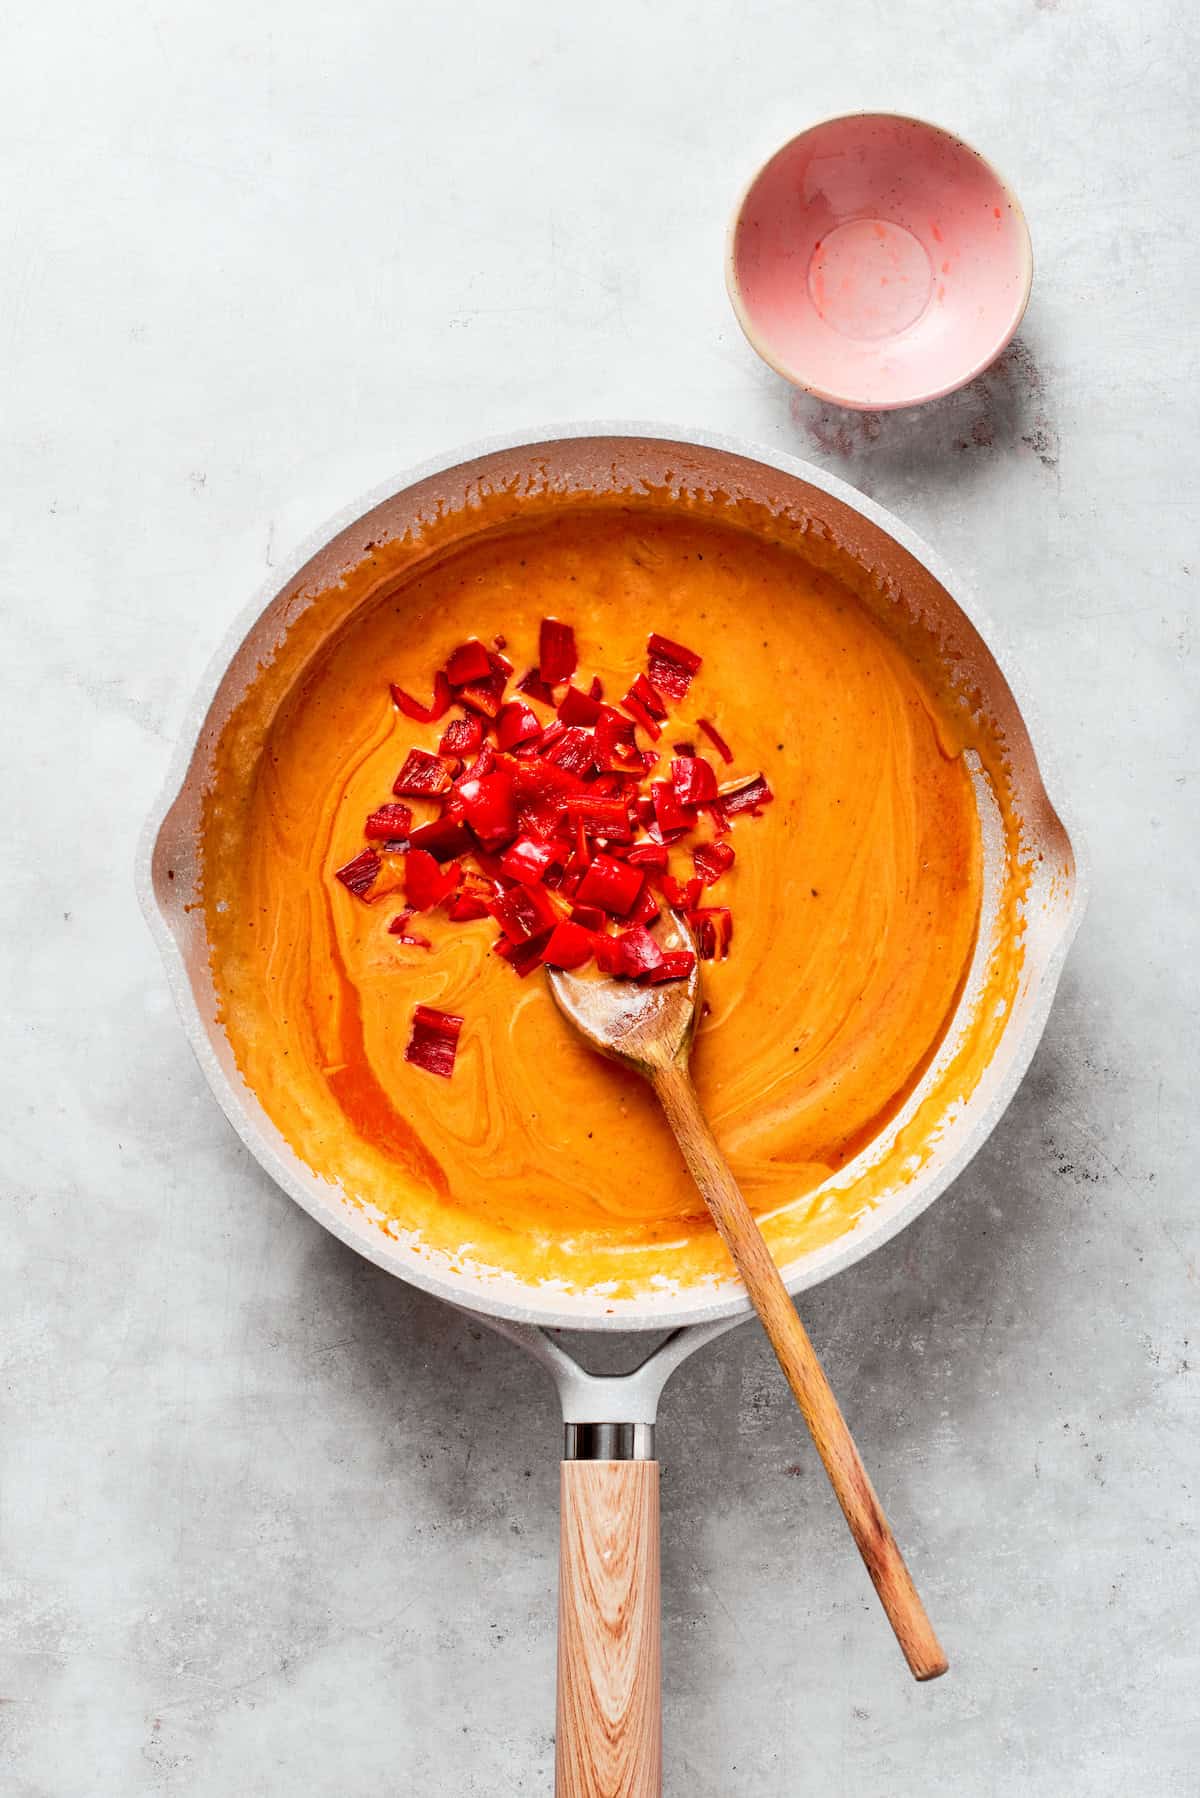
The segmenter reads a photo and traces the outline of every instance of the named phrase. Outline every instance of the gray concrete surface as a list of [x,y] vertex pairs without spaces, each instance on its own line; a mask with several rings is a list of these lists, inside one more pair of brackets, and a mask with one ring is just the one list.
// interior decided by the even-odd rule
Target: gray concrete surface
[[[559,418],[628,414],[725,429],[805,453],[895,508],[968,572],[1022,647],[1095,868],[1092,907],[1036,1064],[991,1145],[956,1189],[901,1237],[804,1306],[954,1660],[951,1677],[926,1690],[908,1682],[769,1355],[751,1327],[704,1353],[669,1388],[663,1415],[668,1790],[676,1798],[1188,1798],[1200,1789],[1197,1516],[1196,935],[1196,32],[1191,11],[1166,0],[1000,0],[989,6],[613,4],[582,16],[543,4],[417,10],[406,5],[54,0],[10,14],[0,72],[0,498],[5,820],[2,1554],[0,1790],[14,1798],[532,1795],[550,1790],[557,1430],[548,1386],[514,1349],[357,1261],[274,1190],[233,1141],[188,1056],[130,890],[132,847],[195,681],[228,620],[289,544],[389,471],[471,437]],[[978,387],[916,416],[845,418],[792,397],[746,348],[725,305],[720,264],[725,214],[755,160],[811,117],[874,103],[940,118],[993,155],[1023,195],[1036,245],[1035,296],[1019,343]]]

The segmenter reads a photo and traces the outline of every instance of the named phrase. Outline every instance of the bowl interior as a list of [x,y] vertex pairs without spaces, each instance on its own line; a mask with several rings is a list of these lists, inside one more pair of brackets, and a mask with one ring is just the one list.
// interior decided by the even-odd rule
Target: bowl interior
[[753,180],[733,224],[728,271],[731,296],[750,343],[780,374],[822,397],[856,408],[889,409],[938,396],[970,380],[1008,344],[1024,311],[1031,277],[1030,237],[1019,204],[992,168],[958,138],[920,121],[875,113],[836,119],[814,127],[785,145]]

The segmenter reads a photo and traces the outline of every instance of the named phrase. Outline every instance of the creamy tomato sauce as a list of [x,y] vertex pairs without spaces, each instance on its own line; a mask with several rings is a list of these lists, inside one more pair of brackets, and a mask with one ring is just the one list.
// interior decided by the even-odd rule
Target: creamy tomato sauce
[[[965,714],[851,590],[793,548],[697,516],[612,510],[562,513],[470,544],[353,610],[334,641],[314,653],[283,699],[260,704],[253,686],[220,751],[206,819],[205,906],[222,1017],[243,1075],[286,1138],[312,1168],[431,1245],[524,1276],[627,1292],[664,1273],[685,1281],[725,1271],[725,1257],[648,1089],[586,1048],[558,1014],[541,973],[522,981],[491,950],[496,924],[421,916],[432,950],[405,946],[387,932],[403,894],[365,906],[332,877],[362,846],[363,818],[386,797],[409,747],[435,749],[445,723],[418,725],[393,709],[388,682],[423,695],[454,644],[502,632],[518,675],[537,660],[538,621],[549,613],[574,624],[583,675],[598,673],[610,698],[626,691],[652,629],[692,646],[704,659],[686,699],[673,706],[662,743],[696,737],[699,716],[714,719],[736,756],[721,778],[763,770],[776,798],[761,816],[733,824],[737,860],[715,895],[736,917],[731,955],[701,968],[707,1005],[692,1063],[700,1095],[749,1201],[771,1221],[775,1253],[792,1255],[841,1233],[874,1197],[868,1184],[817,1192],[899,1109],[938,1048],[965,980],[980,918],[981,854],[976,805],[963,755]],[[453,1079],[438,1079],[403,1059],[414,1006],[420,1002],[464,1017]]]

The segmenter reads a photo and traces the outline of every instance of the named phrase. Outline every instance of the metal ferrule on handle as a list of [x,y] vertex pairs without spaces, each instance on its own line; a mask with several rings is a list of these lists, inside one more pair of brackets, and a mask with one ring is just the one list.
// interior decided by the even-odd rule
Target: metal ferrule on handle
[[567,1461],[652,1461],[655,1457],[655,1425],[651,1423],[619,1422],[600,1422],[590,1423],[568,1422],[564,1426],[564,1442],[563,1459]]

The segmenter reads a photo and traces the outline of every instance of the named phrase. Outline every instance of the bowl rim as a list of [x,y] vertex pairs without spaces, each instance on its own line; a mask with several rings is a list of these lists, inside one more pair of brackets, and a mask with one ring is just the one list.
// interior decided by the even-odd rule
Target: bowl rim
[[[1013,340],[1027,310],[1033,279],[1032,240],[1025,212],[1015,189],[991,160],[959,134],[936,121],[911,114],[867,108],[829,116],[813,122],[781,144],[760,163],[741,189],[725,234],[725,284],[732,308],[745,338],[759,358],[789,384],[822,401],[851,411],[878,412],[903,410],[938,400],[969,385],[997,360]],[[833,124],[872,119],[915,125],[953,142],[981,162],[1006,195],[1019,230],[1023,285],[1009,326],[991,351],[958,378],[913,398],[871,402],[830,392],[807,380],[775,354],[753,323],[737,274],[736,245],[738,230],[751,194],[770,165],[803,139]]]

